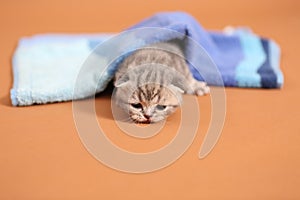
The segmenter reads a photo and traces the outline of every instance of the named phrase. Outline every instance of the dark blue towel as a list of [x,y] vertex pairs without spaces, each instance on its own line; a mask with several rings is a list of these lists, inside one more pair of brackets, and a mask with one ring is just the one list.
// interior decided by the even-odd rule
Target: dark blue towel
[[[283,77],[279,67],[280,55],[280,50],[277,44],[270,39],[262,38],[254,34],[248,29],[243,29],[243,28],[227,31],[227,33],[219,32],[213,32],[205,30],[191,15],[181,12],[165,12],[163,13],[159,13],[133,26],[129,30],[146,27],[154,27],[170,29],[182,33],[201,45],[212,59],[216,65],[222,76],[225,86],[250,87],[275,88],[281,87],[283,83]],[[198,59],[198,53],[195,49],[195,45],[187,44],[186,51],[187,60],[192,62]],[[203,80],[203,74],[209,73],[209,68],[202,67],[198,69],[191,67],[194,77],[199,80]],[[209,84],[220,85],[214,79],[207,76],[206,80]],[[164,40],[173,39],[173,36],[161,36]]]

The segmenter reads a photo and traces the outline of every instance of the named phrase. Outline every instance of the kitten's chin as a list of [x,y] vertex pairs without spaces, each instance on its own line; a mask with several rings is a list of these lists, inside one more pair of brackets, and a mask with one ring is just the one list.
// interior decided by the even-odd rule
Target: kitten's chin
[[143,121],[138,121],[134,123],[143,124],[149,124],[154,123],[150,120],[147,120]]
[[139,118],[131,117],[131,118],[135,123],[146,124],[156,123],[161,121],[165,119],[163,118],[152,118],[148,119],[144,118]]

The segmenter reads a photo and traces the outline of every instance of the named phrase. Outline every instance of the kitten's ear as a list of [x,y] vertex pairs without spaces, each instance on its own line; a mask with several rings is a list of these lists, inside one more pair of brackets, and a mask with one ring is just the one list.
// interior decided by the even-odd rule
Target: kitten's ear
[[125,85],[129,83],[129,76],[126,74],[124,75],[114,82],[114,86],[118,88],[119,87],[125,86]]
[[188,87],[187,89],[187,84],[186,79],[182,76],[181,76],[177,75],[179,76],[175,76],[172,80],[170,87],[181,93],[185,93],[183,92],[187,91]]
[[178,87],[172,84],[169,86],[172,90],[177,91],[178,91],[178,92],[183,94],[184,93],[184,89],[183,91],[180,87]]

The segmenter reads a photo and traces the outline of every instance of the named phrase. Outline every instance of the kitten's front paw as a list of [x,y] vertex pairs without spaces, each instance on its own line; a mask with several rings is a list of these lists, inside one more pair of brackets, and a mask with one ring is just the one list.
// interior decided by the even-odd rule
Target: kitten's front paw
[[208,94],[210,91],[210,89],[206,82],[199,81],[195,81],[192,85],[192,90],[193,88],[194,94],[196,94],[198,96],[202,96]]

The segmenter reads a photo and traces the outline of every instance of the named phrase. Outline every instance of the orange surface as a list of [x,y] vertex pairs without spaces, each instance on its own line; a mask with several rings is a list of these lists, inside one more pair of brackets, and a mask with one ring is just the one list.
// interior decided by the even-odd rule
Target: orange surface
[[[0,5],[0,25],[1,29],[0,48],[0,199],[8,200],[13,199],[300,199],[300,111],[299,107],[300,97],[299,59],[300,29],[300,3],[296,0],[249,0],[207,1],[191,0],[187,1],[171,0],[150,1],[132,0],[125,1],[119,0],[100,1],[92,0],[81,1],[77,0],[13,0],[7,1],[1,0]],[[202,160],[197,159],[198,152],[208,126],[210,117],[210,96],[198,98],[201,108],[201,118],[199,131],[193,143],[186,153],[176,162],[170,166],[156,172],[138,175],[119,172],[104,166],[91,156],[83,146],[78,136],[73,119],[71,102],[38,106],[15,108],[10,105],[9,90],[12,84],[11,56],[19,38],[33,34],[53,32],[74,33],[112,32],[119,31],[147,16],[162,10],[183,10],[193,14],[207,29],[220,29],[227,25],[246,25],[252,27],[256,33],[275,39],[282,46],[282,67],[285,77],[284,87],[280,90],[265,90],[226,88],[227,112],[225,125],[220,140],[209,156]],[[117,144],[130,150],[146,151],[156,149],[170,140],[171,135],[162,135],[175,132],[180,111],[170,118],[162,134],[150,140],[136,141],[121,134],[112,121],[109,96],[101,96],[96,98],[97,120],[111,132],[110,138]]]

